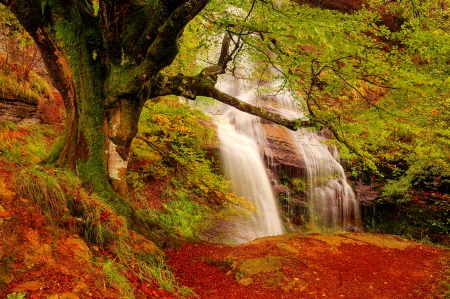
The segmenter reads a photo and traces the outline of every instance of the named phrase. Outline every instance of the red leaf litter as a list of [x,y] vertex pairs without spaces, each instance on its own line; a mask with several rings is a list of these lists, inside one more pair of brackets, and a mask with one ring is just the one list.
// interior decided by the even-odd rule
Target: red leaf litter
[[[450,276],[450,250],[416,243],[393,236],[368,234],[322,235],[296,235],[298,234],[264,238],[245,245],[229,246],[214,244],[186,244],[179,250],[167,250],[168,262],[179,278],[179,283],[190,288],[202,298],[206,299],[221,298],[305,298],[352,298],[356,299],[381,298],[385,299],[420,298],[450,298],[450,291],[446,285]],[[264,261],[277,261],[278,268],[249,275],[242,271],[245,261],[255,261],[257,257]]]

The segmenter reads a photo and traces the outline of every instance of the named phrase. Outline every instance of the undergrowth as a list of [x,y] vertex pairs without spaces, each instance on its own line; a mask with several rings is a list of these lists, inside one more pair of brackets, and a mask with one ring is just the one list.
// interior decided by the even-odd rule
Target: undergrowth
[[[252,209],[252,205],[246,200],[228,192],[229,184],[219,172],[214,153],[204,149],[214,143],[213,131],[200,124],[200,120],[207,118],[201,112],[191,109],[187,105],[170,98],[163,101],[148,104],[144,111],[139,134],[142,138],[133,143],[133,156],[129,167],[130,199],[139,218],[143,219],[150,236],[161,245],[168,239],[195,238],[211,229],[219,221],[225,221]],[[84,236],[88,243],[97,246],[110,258],[106,261],[98,261],[105,277],[105,283],[117,289],[122,298],[135,298],[136,285],[155,284],[180,297],[196,296],[191,290],[177,284],[172,272],[165,263],[162,251],[145,237],[130,229],[126,219],[117,213],[97,195],[84,189],[81,181],[73,172],[38,163],[48,155],[59,132],[49,125],[39,124],[24,126],[7,123],[0,125],[0,162],[12,170],[15,189],[19,196],[33,200],[38,205],[50,224]],[[243,207],[246,209],[234,209],[234,207]]]
[[[155,224],[155,233],[164,236],[168,235],[186,238],[193,238],[208,231],[220,221],[226,221],[233,218],[237,215],[246,213],[254,208],[248,200],[229,192],[229,182],[220,174],[217,154],[218,141],[214,139],[214,132],[212,128],[205,125],[210,119],[202,111],[191,109],[188,104],[181,102],[175,97],[167,97],[162,100],[151,102],[147,102],[140,119],[138,136],[133,143],[130,172],[128,176],[130,184],[134,185],[134,196],[137,201],[144,203],[141,211],[150,222]],[[235,209],[240,207],[245,209]]]
[[49,224],[66,229],[70,233],[77,233],[83,235],[90,244],[96,245],[106,252],[110,252],[114,258],[114,266],[106,265],[102,268],[110,284],[124,294],[125,299],[134,297],[120,285],[113,274],[115,269],[132,285],[128,276],[132,275],[134,280],[156,284],[181,297],[192,292],[188,289],[178,286],[170,270],[166,265],[161,251],[153,244],[137,233],[129,229],[125,218],[117,214],[95,194],[87,192],[82,186],[81,181],[71,172],[45,165],[39,165],[38,162],[47,155],[53,141],[57,135],[50,125],[41,125],[18,126],[12,123],[0,124],[0,163],[14,173],[12,177],[16,192],[22,197],[30,199],[40,207]]
[[49,83],[36,73],[34,71],[30,71],[22,80],[17,80],[23,75],[23,67],[21,64],[9,61],[7,63],[4,56],[0,56],[0,97],[5,98],[13,97],[22,99],[37,103],[46,98],[53,100],[54,96]]
[[26,126],[18,126],[10,121],[6,123],[0,124],[0,158],[2,158],[10,164],[18,166],[27,166],[38,163],[42,159],[48,155],[51,146],[58,133],[52,125],[40,125],[38,124]]

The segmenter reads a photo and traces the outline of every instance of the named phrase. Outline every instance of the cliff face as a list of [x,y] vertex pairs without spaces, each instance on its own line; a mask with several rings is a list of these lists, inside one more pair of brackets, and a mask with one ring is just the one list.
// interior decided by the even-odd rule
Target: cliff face
[[298,153],[297,147],[292,140],[290,134],[283,128],[277,125],[271,124],[262,124],[262,126],[266,136],[268,149],[272,154],[272,158],[266,157],[267,163],[273,167],[270,167],[278,173],[282,172],[290,176],[301,176],[306,168],[305,163]]
[[0,123],[4,123],[9,121],[14,123],[21,124],[28,124],[39,123],[41,114],[38,108],[38,103],[30,100],[17,98],[13,97],[7,97],[1,98],[0,96]]

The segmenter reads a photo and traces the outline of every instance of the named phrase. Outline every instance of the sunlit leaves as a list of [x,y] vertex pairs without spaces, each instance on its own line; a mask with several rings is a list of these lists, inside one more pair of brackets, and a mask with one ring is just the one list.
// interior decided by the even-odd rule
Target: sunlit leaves
[[[196,34],[199,39],[183,40],[183,43],[197,45],[189,50],[191,63],[204,66],[217,63],[220,46],[221,34],[230,33],[233,37],[232,47],[239,48],[228,67],[227,72],[238,77],[250,78],[258,89],[257,94],[266,94],[289,90],[306,108],[305,114],[319,125],[328,128],[352,150],[343,147],[341,153],[346,161],[357,169],[384,176],[383,180],[388,181],[384,197],[403,196],[406,201],[413,188],[442,188],[450,177],[449,136],[450,116],[448,111],[450,83],[450,5],[444,1],[391,1],[369,0],[361,10],[345,13],[317,8],[286,1],[267,1],[233,0],[229,1],[212,1],[192,25],[187,34]],[[273,87],[266,83],[274,81],[280,83]]]

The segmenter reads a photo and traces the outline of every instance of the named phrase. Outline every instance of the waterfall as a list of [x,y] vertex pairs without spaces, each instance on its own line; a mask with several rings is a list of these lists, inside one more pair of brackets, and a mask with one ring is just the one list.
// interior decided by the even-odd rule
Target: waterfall
[[296,132],[291,133],[295,139],[297,148],[304,160],[306,165],[306,175],[308,190],[307,194],[308,200],[310,222],[313,229],[319,229],[324,230],[331,229],[333,230],[341,228],[348,230],[359,230],[360,224],[360,215],[359,204],[356,199],[353,191],[347,182],[345,173],[343,168],[337,159],[338,157],[336,148],[328,148],[325,138],[316,132],[311,132],[306,129],[303,129]]
[[[296,146],[298,152],[305,163],[306,169],[305,177],[307,185],[307,192],[309,220],[312,229],[326,231],[330,229],[332,230],[343,229],[351,231],[361,231],[359,204],[351,187],[347,182],[345,172],[339,161],[339,154],[336,147],[328,145],[329,138],[324,137],[320,132],[313,131],[303,128],[295,132],[285,129],[290,135]],[[301,107],[295,106],[296,100],[288,93],[280,93],[271,98],[280,105],[282,109],[278,109],[278,112],[289,118],[303,118],[301,111]]]
[[[220,146],[221,160],[226,177],[232,182],[233,191],[238,195],[252,201],[256,209],[248,219],[241,219],[227,224],[225,231],[234,231],[233,236],[226,237],[227,241],[242,243],[261,237],[282,234],[284,230],[275,196],[268,175],[268,171],[277,171],[272,168],[272,154],[259,118],[248,114],[226,105],[222,104],[218,107],[206,109],[214,115]],[[336,149],[327,145],[327,138],[318,133],[303,129],[293,132],[286,129],[285,135],[295,147],[298,159],[302,160],[305,168],[300,172],[307,183],[307,199],[309,222],[312,228],[329,229],[336,229],[340,228],[354,230],[359,227],[360,218],[359,205],[351,188],[347,183],[345,173],[339,162],[338,153]],[[234,78],[230,76],[223,76],[216,87],[223,92],[255,105],[259,97],[255,93],[256,87],[246,82],[247,86],[243,86],[244,80]],[[264,104],[265,108],[272,110],[289,118],[303,118],[301,108],[288,92],[266,97],[277,104],[271,105]]]
[[[279,215],[275,197],[273,193],[263,160],[256,142],[247,135],[236,130],[235,126],[229,123],[229,119],[225,118],[221,118],[220,120],[216,120],[218,136],[221,145],[220,148],[221,159],[227,178],[231,180],[233,189],[236,194],[245,198],[253,202],[256,210],[251,214],[249,219],[242,219],[233,225],[236,235],[244,240],[252,240],[260,237],[278,235],[283,233],[284,229]],[[235,237],[234,241],[239,242]]]
[[[220,108],[221,115],[213,117],[217,127],[217,133],[220,144],[220,151],[221,161],[227,178],[231,181],[233,192],[251,201],[256,209],[248,218],[240,218],[228,225],[228,230],[233,230],[233,236],[228,236],[226,241],[232,241],[236,243],[243,243],[260,237],[284,234],[284,228],[278,212],[278,208],[260,148],[265,148],[265,136],[261,129],[259,118],[223,104]],[[222,79],[217,88],[244,101],[250,102],[256,98],[252,90],[243,89],[239,81]]]

